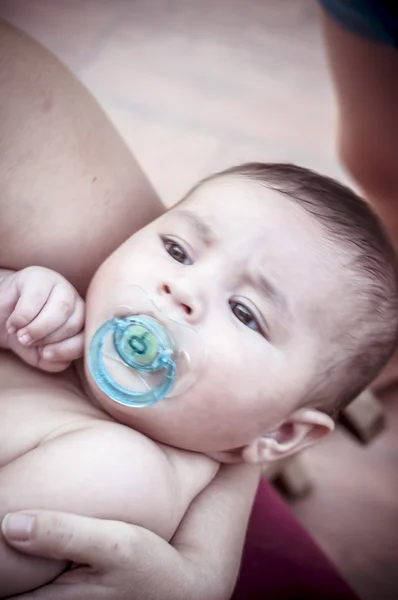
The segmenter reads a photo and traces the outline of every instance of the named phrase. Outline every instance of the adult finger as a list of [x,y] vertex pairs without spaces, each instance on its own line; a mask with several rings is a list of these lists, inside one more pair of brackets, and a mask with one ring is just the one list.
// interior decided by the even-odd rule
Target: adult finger
[[129,527],[125,524],[115,521],[107,521],[59,512],[42,510],[11,513],[5,516],[2,523],[2,533],[9,544],[17,550],[24,553],[42,557],[69,561],[80,564],[89,565],[95,569],[105,571],[113,568],[120,560],[119,548],[132,544],[135,533],[139,528]]

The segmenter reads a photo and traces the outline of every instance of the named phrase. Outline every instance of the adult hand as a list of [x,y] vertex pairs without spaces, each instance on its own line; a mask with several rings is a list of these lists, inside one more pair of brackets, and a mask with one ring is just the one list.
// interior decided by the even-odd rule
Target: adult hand
[[184,600],[226,600],[232,593],[238,571],[247,523],[259,476],[258,469],[245,465],[231,465],[223,467],[211,485],[194,501],[170,544],[151,532],[140,527],[114,521],[108,521],[49,511],[24,511],[13,516],[32,516],[24,536],[19,528],[17,537],[12,535],[12,522],[10,514],[3,520],[2,531],[8,543],[21,552],[43,557],[71,561],[75,565],[50,584],[32,592],[16,597],[20,600]]

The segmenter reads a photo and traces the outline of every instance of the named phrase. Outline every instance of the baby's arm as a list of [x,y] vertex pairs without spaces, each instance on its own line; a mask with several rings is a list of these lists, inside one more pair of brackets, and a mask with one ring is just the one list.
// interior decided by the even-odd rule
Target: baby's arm
[[[107,422],[91,423],[87,426],[61,435],[55,439],[50,439],[27,454],[22,456],[0,470],[0,522],[6,513],[19,510],[40,508],[74,512],[84,515],[124,521],[147,528],[167,539],[172,536],[192,497],[184,496],[184,482],[177,486],[173,463],[163,449],[137,432],[119,424]],[[40,560],[19,554],[6,545],[0,534],[0,597],[11,594],[20,593],[52,581],[66,566],[64,562]],[[197,486],[204,485],[199,471]]]
[[28,364],[49,372],[57,372],[66,369],[72,361],[80,358],[83,354],[84,303],[73,286],[65,278],[54,271],[41,267],[29,267],[20,271],[0,270],[0,347],[10,349]]

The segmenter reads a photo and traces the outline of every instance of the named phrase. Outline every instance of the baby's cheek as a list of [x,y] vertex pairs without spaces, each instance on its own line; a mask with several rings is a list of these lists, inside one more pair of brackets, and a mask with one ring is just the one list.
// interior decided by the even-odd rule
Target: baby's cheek
[[209,409],[214,410],[213,403],[223,405],[227,403],[232,407],[235,402],[235,398],[240,398],[250,385],[246,379],[243,366],[229,361],[225,362],[225,356],[215,360],[209,361],[197,385],[192,388],[191,392],[200,397],[199,400],[205,404],[209,403]]
[[260,360],[256,351],[255,344],[251,345],[246,344],[239,339],[225,336],[224,342],[220,347],[215,350],[211,348],[208,353],[208,377],[212,380],[214,385],[233,390],[237,387],[238,391],[243,389],[256,378],[264,370],[264,359]]

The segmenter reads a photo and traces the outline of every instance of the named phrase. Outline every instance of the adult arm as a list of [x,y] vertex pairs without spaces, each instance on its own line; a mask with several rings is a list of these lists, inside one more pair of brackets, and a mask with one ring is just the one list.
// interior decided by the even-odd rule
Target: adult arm
[[9,516],[4,519],[2,529],[5,538],[16,550],[38,556],[70,561],[79,566],[63,574],[51,584],[33,592],[17,597],[23,600],[93,600],[148,600],[205,600],[225,600],[231,596],[238,572],[247,524],[259,479],[259,469],[245,465],[229,465],[223,467],[215,479],[192,504],[170,544],[154,534],[142,528],[114,521],[105,521],[49,511],[27,511],[16,514],[25,521],[25,529],[21,526],[12,533],[12,522]]

